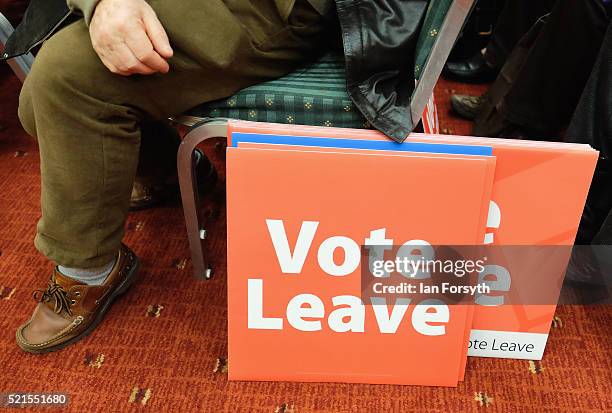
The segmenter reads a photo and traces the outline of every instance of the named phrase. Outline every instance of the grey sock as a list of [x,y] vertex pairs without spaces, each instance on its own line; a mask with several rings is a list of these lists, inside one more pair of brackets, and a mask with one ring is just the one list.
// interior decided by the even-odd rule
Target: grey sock
[[112,270],[116,262],[116,259],[103,266],[94,268],[73,268],[61,266],[58,266],[58,269],[61,274],[86,284],[91,285],[99,285],[103,284],[105,280]]

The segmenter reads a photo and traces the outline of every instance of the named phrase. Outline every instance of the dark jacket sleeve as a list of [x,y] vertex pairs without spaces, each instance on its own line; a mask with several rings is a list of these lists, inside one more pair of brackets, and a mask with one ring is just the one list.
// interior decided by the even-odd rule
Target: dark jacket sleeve
[[65,0],[31,0],[24,16],[21,22],[8,40],[2,54],[2,59],[6,59],[26,53],[30,51],[45,40],[65,22],[69,19],[71,12]]
[[366,118],[373,126],[398,142],[403,142],[414,127],[410,109],[410,101],[415,85],[414,69],[415,49],[423,17],[427,8],[427,0],[336,0],[336,4],[342,32],[347,72],[347,85],[350,96]]

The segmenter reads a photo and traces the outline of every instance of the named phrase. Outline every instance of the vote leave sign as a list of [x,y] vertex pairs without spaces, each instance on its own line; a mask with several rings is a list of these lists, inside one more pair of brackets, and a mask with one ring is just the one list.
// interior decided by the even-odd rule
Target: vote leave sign
[[474,245],[482,242],[490,199],[495,159],[484,155],[461,155],[441,147],[442,154],[431,148],[416,152],[393,153],[381,149],[367,152],[332,150],[305,150],[246,145],[227,148],[228,240],[228,315],[230,380],[320,381],[455,386],[464,367],[473,307],[469,305],[451,305],[442,301],[416,302],[371,297],[365,303],[361,295],[361,247],[384,239],[398,246],[415,240],[440,245]]
[[[294,150],[339,151],[338,146],[343,146],[343,151],[367,151],[372,154],[382,150],[408,151],[416,144],[487,145],[493,148],[491,153],[496,159],[492,190],[485,225],[485,234],[477,243],[498,246],[571,246],[574,240],[597,159],[599,154],[587,145],[439,135],[411,134],[404,144],[395,144],[376,131],[276,125],[245,122],[230,123],[230,129],[255,134],[285,134],[303,138],[275,145],[272,138],[263,141],[249,138],[243,139],[242,147],[273,147],[290,146]],[[536,360],[543,358],[551,322],[556,308],[556,299],[549,299],[559,293],[564,276],[564,270],[543,272],[541,263],[533,265],[532,277],[512,275],[518,267],[506,266],[507,259],[500,262],[489,262],[482,276],[490,281],[494,297],[476,301],[473,316],[468,315],[468,329],[465,344],[470,356],[512,358]],[[544,291],[547,299],[516,299],[527,291]],[[322,142],[313,144],[313,140]]]

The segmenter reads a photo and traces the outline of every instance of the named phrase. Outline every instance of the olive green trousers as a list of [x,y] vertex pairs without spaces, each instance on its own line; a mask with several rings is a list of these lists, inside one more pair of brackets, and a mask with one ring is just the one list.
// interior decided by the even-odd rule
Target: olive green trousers
[[131,191],[138,162],[141,136],[140,126],[143,122],[159,120],[181,113],[202,103],[226,97],[247,86],[284,75],[314,55],[319,49],[327,21],[305,0],[229,0],[183,1],[149,0],[168,34],[174,53],[169,74],[121,76],[113,74],[105,68],[92,48],[88,30],[83,19],[63,28],[44,44],[23,87],[20,98],[19,115],[25,130],[39,141],[42,189],[41,198],[42,216],[38,224],[35,245],[39,251],[60,265],[85,268],[103,265],[113,259],[122,240]]

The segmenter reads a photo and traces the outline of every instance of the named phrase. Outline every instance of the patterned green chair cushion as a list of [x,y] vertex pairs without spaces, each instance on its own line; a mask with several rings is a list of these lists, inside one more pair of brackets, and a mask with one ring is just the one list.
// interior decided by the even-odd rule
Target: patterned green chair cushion
[[220,117],[262,122],[350,128],[366,128],[370,126],[352,102],[346,91],[344,62],[342,56],[334,54],[327,54],[315,62],[283,77],[246,88],[228,98],[201,105],[186,114],[201,117]]
[[[246,88],[227,98],[205,104],[192,109],[187,115],[205,118],[229,118],[262,122],[350,128],[370,128],[369,124],[354,105],[346,91],[344,59],[340,54],[328,53],[317,61],[283,77]],[[450,7],[452,0],[431,0],[424,19],[423,26],[416,46],[415,77],[419,77]]]

